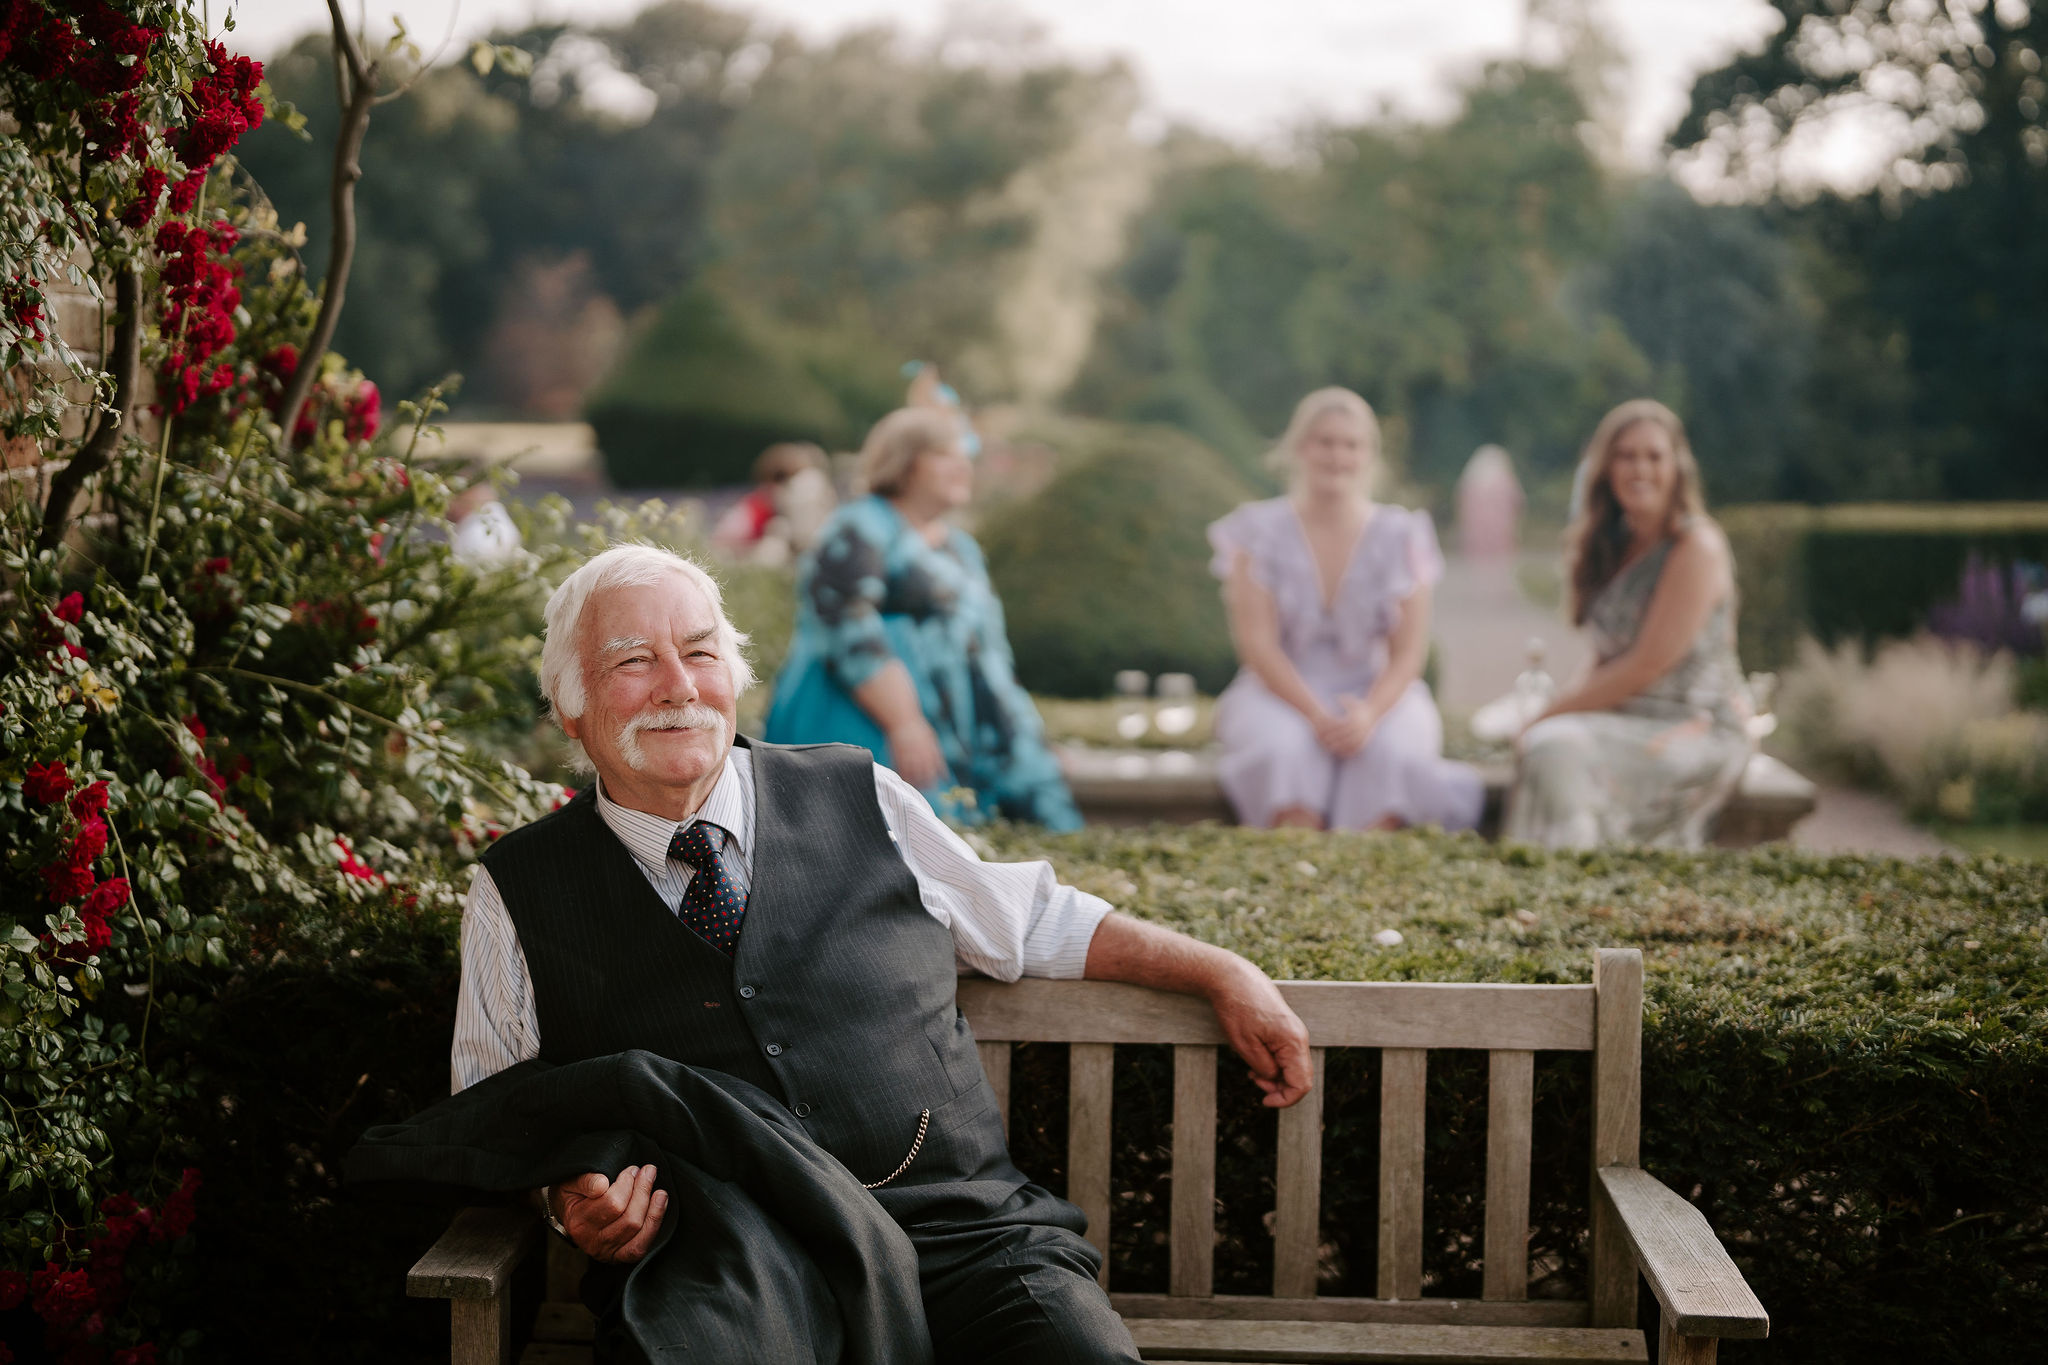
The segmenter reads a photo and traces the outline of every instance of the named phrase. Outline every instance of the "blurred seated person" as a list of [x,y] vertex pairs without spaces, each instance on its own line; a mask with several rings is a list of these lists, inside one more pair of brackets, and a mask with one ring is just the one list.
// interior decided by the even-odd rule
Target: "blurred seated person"
[[821,448],[811,443],[787,442],[769,446],[753,465],[754,488],[721,517],[711,533],[714,546],[733,557],[774,565],[785,564],[809,545],[836,503]]
[[1517,776],[1506,811],[1503,837],[1557,847],[1588,847],[1618,843],[1698,848],[1711,819],[1738,783],[1752,748],[1745,729],[1749,708],[1735,648],[1735,589],[1730,551],[1723,533],[1705,513],[1699,472],[1681,422],[1664,404],[1645,399],[1622,403],[1600,422],[1580,464],[1584,475],[1579,514],[1566,535],[1571,620],[1591,633],[1595,662],[1583,681],[1559,694],[1521,736]]
[[481,571],[503,568],[515,562],[523,548],[523,537],[494,486],[487,480],[481,480],[460,491],[450,501],[447,516],[452,527],[451,550],[455,559]]
[[1289,494],[1238,508],[1208,529],[1241,669],[1219,700],[1214,727],[1224,750],[1218,773],[1226,796],[1243,824],[1354,830],[1432,824],[1448,829],[1472,829],[1483,811],[1483,781],[1475,769],[1442,757],[1442,721],[1421,675],[1428,646],[1432,589],[1444,568],[1429,514],[1374,502],[1368,492],[1381,440],[1374,412],[1358,394],[1333,386],[1302,398],[1273,458],[1290,476]]
[[1028,694],[1016,683],[1003,615],[975,540],[947,519],[972,496],[973,468],[952,417],[941,409],[904,407],[878,422],[862,449],[862,469],[870,495],[839,508],[799,564],[797,621],[789,654],[777,680],[765,731],[771,743],[843,742],[861,745],[923,792],[941,816],[974,825],[1001,816],[1065,831],[1082,822]]

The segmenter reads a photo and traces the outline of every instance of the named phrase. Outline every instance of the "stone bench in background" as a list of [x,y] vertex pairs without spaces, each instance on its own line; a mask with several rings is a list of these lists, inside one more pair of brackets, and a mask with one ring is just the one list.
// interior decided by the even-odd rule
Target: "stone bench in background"
[[[1217,755],[1211,750],[1189,752],[1060,746],[1056,749],[1082,815],[1093,825],[1131,826],[1155,823],[1234,822],[1216,778]],[[1788,838],[1793,826],[1816,807],[1815,784],[1767,753],[1752,756],[1735,793],[1717,818],[1713,838],[1718,847],[1745,847]],[[1480,831],[1487,838],[1497,838],[1504,799],[1512,774],[1508,764],[1482,765],[1487,785],[1487,804]]]

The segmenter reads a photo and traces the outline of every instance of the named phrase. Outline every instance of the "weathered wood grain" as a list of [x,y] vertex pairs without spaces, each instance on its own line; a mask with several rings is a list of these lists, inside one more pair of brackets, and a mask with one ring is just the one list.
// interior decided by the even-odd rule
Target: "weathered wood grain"
[[580,1301],[551,1301],[539,1305],[532,1334],[535,1340],[563,1344],[590,1343],[594,1338],[594,1317]]
[[1169,1292],[1177,1296],[1208,1296],[1213,1290],[1217,1058],[1213,1045],[1178,1045],[1174,1052],[1174,1116],[1172,1140],[1173,1161],[1169,1255]]
[[1696,1337],[1683,1335],[1676,1331],[1672,1319],[1667,1316],[1661,1319],[1659,1357],[1660,1365],[1715,1365],[1718,1354],[1718,1340],[1713,1337]]
[[1137,1319],[1128,1324],[1141,1354],[1153,1359],[1228,1361],[1345,1362],[1494,1361],[1606,1363],[1647,1361],[1647,1349],[1643,1334],[1635,1330],[1300,1322],[1249,1323],[1191,1319]]
[[1111,1293],[1111,1304],[1124,1318],[1172,1318],[1243,1321],[1315,1321],[1408,1323],[1412,1324],[1583,1327],[1589,1324],[1588,1306],[1582,1301],[1548,1300],[1491,1303],[1473,1299],[1422,1298],[1399,1300],[1331,1296],[1306,1300],[1244,1295],[1217,1295],[1205,1298],[1177,1298],[1170,1295]]
[[410,1297],[480,1300],[497,1296],[506,1288],[511,1272],[537,1240],[541,1226],[533,1213],[508,1207],[475,1207],[461,1210],[433,1246],[413,1266],[407,1276],[406,1293]]
[[[1288,982],[1278,984],[1318,1046],[1557,1050],[1587,1051],[1593,1046],[1594,992],[1591,986],[1388,982]],[[1225,1041],[1207,1002],[1195,997],[1114,982],[1030,979],[1008,984],[977,978],[960,979],[957,1000],[980,1041],[1155,1043],[1218,1045]]]
[[1420,1298],[1422,1217],[1427,1051],[1389,1048],[1382,1051],[1382,1078],[1379,1181],[1378,1295],[1385,1299]]
[[1104,1256],[1097,1280],[1107,1286],[1111,1212],[1110,1185],[1114,1048],[1112,1044],[1073,1044],[1070,1049],[1069,1137],[1068,1142],[1068,1197],[1088,1218],[1087,1238]]
[[1012,1045],[1008,1042],[979,1041],[977,1047],[984,1074],[996,1098],[997,1109],[1006,1137],[1009,1129],[1009,1112]]
[[1600,1169],[1598,1182],[1614,1208],[1634,1258],[1666,1317],[1682,1336],[1760,1338],[1768,1336],[1770,1318],[1699,1210],[1647,1172],[1632,1166],[1608,1166]]
[[546,1300],[556,1302],[572,1302],[576,1300],[582,1278],[589,1265],[589,1257],[558,1236],[546,1236],[545,1240],[546,1250],[546,1271],[545,1288]]
[[1510,1301],[1526,1299],[1527,1289],[1534,1053],[1524,1050],[1497,1050],[1490,1053],[1483,1279],[1482,1294],[1488,1300]]
[[1588,1273],[1594,1326],[1603,1327],[1629,1326],[1636,1322],[1636,1271],[1619,1221],[1597,1178],[1601,1168],[1611,1165],[1636,1166],[1639,1162],[1641,1067],[1642,957],[1636,949],[1596,949],[1593,980],[1597,997],[1596,1039],[1593,1064],[1593,1178],[1591,1182],[1591,1240]]
[[1316,1295],[1319,1257],[1323,1094],[1326,1076],[1326,1049],[1310,1048],[1313,1089],[1295,1105],[1279,1112],[1274,1235],[1274,1296],[1282,1298],[1308,1299]]

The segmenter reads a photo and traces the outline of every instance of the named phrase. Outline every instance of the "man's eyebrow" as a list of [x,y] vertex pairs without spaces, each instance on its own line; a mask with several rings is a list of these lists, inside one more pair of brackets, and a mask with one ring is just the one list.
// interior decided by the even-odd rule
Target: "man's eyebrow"
[[611,654],[647,647],[649,643],[645,637],[629,637],[623,636],[608,640],[599,648],[602,654]]
[[717,629],[714,625],[683,637],[683,643],[690,644],[700,643],[717,635]]

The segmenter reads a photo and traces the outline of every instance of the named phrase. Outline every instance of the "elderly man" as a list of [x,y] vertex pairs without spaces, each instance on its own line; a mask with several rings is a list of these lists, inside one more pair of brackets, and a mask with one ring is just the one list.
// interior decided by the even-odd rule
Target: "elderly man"
[[[692,562],[651,546],[622,546],[593,557],[550,599],[540,682],[560,725],[596,769],[597,783],[559,811],[500,840],[485,856],[465,913],[453,1080],[457,1092],[528,1058],[564,1065],[639,1049],[753,1084],[863,1186],[910,1238],[934,1359],[943,1362],[1136,1361],[1131,1340],[1094,1279],[1099,1263],[1079,1212],[1015,1170],[972,1037],[955,1004],[956,972],[1122,980],[1206,997],[1269,1106],[1293,1105],[1311,1084],[1305,1031],[1268,978],[1237,955],[1113,913],[1105,902],[1058,883],[1047,863],[986,864],[935,817],[916,791],[857,747],[773,747],[736,737],[735,701],[753,679],[715,583]],[[601,1264],[630,1266],[655,1246],[671,1199],[660,1172],[647,1165],[593,1172],[533,1194],[553,1227]]]

